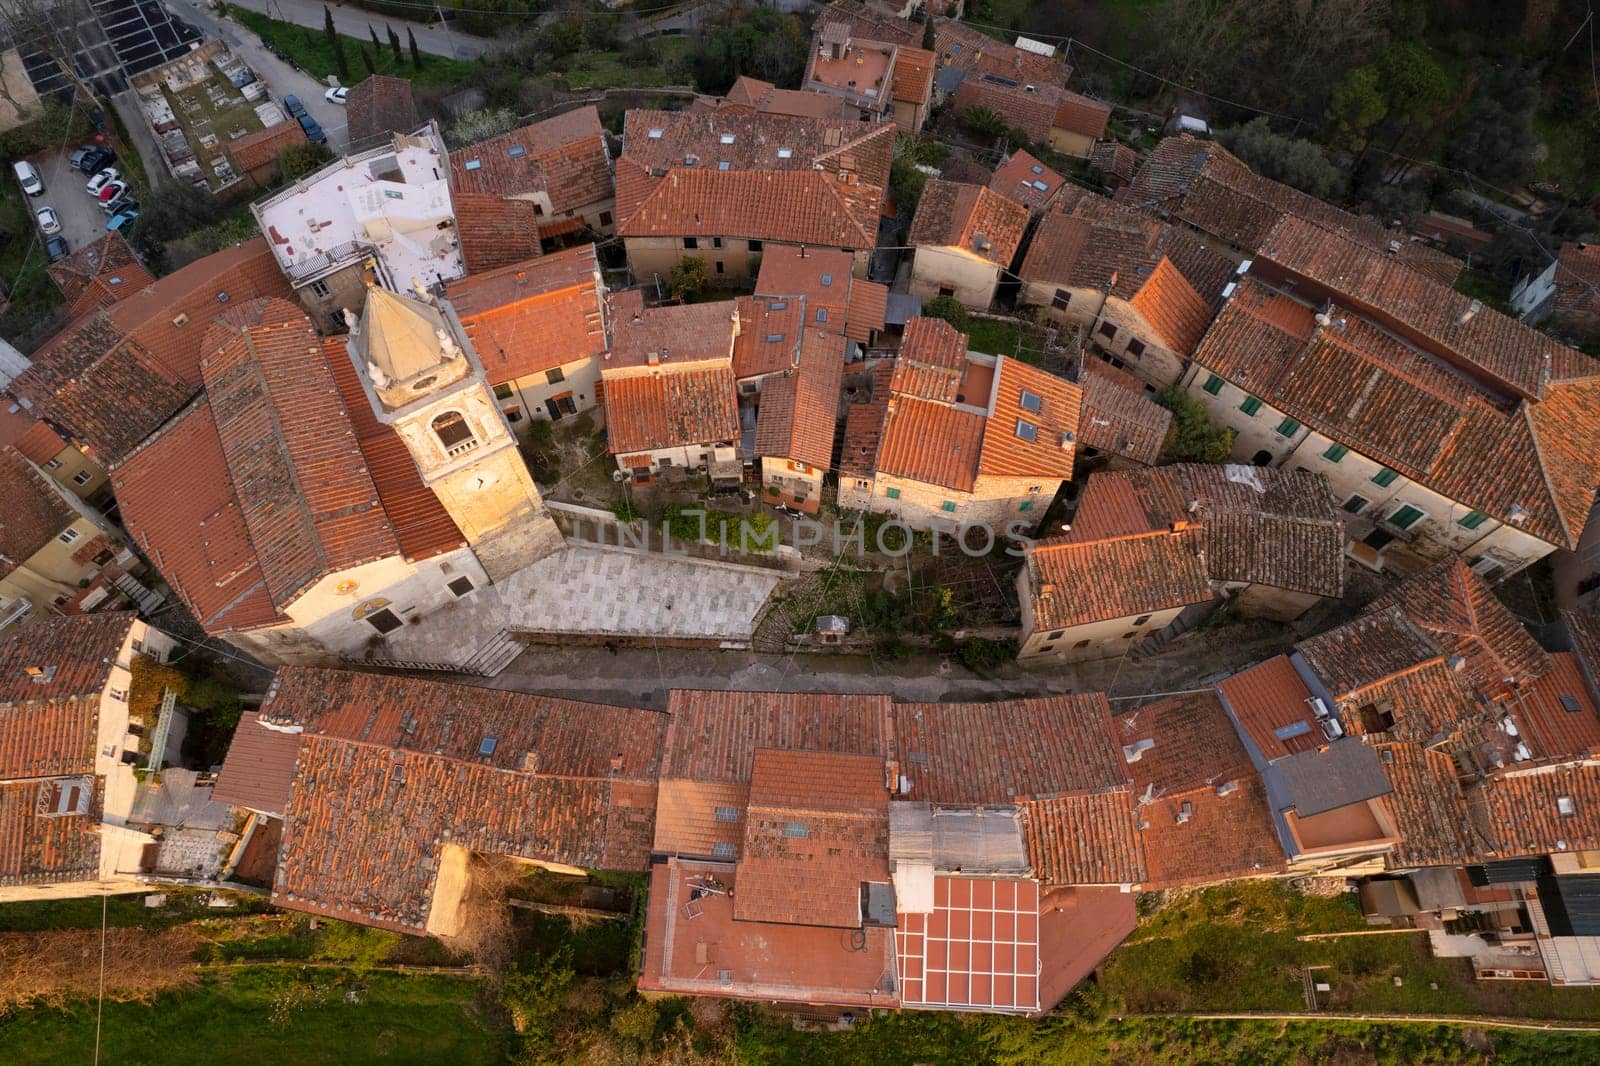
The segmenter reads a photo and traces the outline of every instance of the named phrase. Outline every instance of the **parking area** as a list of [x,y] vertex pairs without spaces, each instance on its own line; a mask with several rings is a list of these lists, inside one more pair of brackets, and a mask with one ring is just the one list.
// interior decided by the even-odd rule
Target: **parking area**
[[84,190],[90,176],[71,169],[68,160],[79,145],[70,143],[64,152],[32,157],[30,161],[37,167],[45,185],[45,194],[29,199],[30,210],[34,212],[47,205],[55,209],[60,220],[64,239],[72,252],[104,236],[107,219],[95,199]]

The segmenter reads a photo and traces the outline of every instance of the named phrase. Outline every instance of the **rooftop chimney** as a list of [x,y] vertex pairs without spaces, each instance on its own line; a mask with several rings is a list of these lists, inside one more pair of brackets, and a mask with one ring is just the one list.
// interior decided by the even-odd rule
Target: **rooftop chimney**
[[1472,320],[1482,308],[1482,302],[1477,299],[1473,299],[1469,304],[1456,318],[1456,325],[1461,326],[1466,324]]
[[659,366],[661,358],[659,351],[653,350],[648,352],[647,361],[650,366]]
[[1180,824],[1185,823],[1191,819],[1194,810],[1192,802],[1184,800],[1175,816],[1175,823]]
[[1237,781],[1230,780],[1216,785],[1216,794],[1219,796],[1225,796],[1230,794],[1237,790],[1238,786]]
[[1153,738],[1146,738],[1123,746],[1123,751],[1126,762],[1132,763],[1140,760],[1144,752],[1153,748],[1155,742]]

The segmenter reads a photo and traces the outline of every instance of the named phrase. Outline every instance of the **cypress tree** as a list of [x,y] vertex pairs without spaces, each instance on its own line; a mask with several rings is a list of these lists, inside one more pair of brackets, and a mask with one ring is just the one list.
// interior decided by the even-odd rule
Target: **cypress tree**
[[328,6],[324,4],[325,22],[325,33],[333,53],[337,69],[341,80],[347,81],[350,75],[348,61],[342,45],[342,39],[336,30],[333,17]]
[[402,51],[400,41],[396,32],[391,25],[386,24],[387,33],[397,70],[402,65],[403,61]]
[[421,54],[412,30],[409,26],[408,28],[408,42],[413,68],[419,70],[422,65]]

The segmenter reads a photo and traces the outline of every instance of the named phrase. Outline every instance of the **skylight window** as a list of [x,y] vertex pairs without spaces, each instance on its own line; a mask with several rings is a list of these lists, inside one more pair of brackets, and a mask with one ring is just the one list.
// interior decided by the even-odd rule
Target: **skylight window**
[[1574,800],[1568,796],[1558,796],[1556,801],[1559,815],[1563,817],[1575,817],[1577,812]]
[[1048,187],[1047,183],[1041,180],[1035,180],[1032,184],[1033,188],[1040,191],[1046,191]]
[[663,137],[664,133],[663,129],[659,128],[653,128],[648,131],[648,137],[651,139],[660,139]]
[[715,818],[716,822],[731,823],[737,822],[739,813],[737,808],[730,806],[717,806],[715,809]]
[[1022,390],[1020,396],[1020,406],[1024,409],[1031,412],[1038,413],[1042,408],[1042,396],[1027,390]]
[[463,168],[467,171],[474,171],[481,169],[482,163],[480,159],[474,158],[466,161]]
[[1559,699],[1562,706],[1565,711],[1575,713],[1581,711],[1581,706],[1576,698],[1569,694],[1560,694]]
[[770,333],[766,335],[765,339],[767,343],[781,343],[784,339],[784,333]]
[[507,155],[511,158],[520,158],[526,155],[526,148],[521,145],[513,145],[507,149]]
[[1309,722],[1300,720],[1274,730],[1274,735],[1281,741],[1286,741],[1307,734],[1312,730]]
[[730,161],[718,161],[718,171],[728,171],[730,168]]
[[1043,173],[1043,168],[1039,165],[1033,165],[1030,169],[1033,174],[1039,175]]
[[724,145],[732,145],[735,141],[735,136],[730,133],[725,133],[720,135],[719,142]]
[[780,159],[788,159],[792,157],[793,153],[792,149],[784,147],[777,150],[777,157]]
[[1031,443],[1036,441],[1037,435],[1037,427],[1026,421],[1022,420],[1018,420],[1015,427],[1015,434],[1018,438]]
[[787,308],[787,301],[774,301],[769,306],[770,311],[780,311]]
[[492,756],[495,751],[497,746],[497,737],[490,735],[483,738],[478,749],[478,755],[484,757]]
[[832,281],[832,277],[831,273],[824,273],[821,277],[820,284],[825,287],[831,286]]
[[827,320],[827,312],[826,308],[818,308],[816,312],[816,321],[820,323],[825,323]]
[[731,860],[736,857],[736,853],[733,844],[726,842],[714,842],[712,849],[712,857],[719,859]]
[[808,835],[808,828],[805,823],[794,822],[790,822],[784,827],[783,836],[791,838],[806,838]]

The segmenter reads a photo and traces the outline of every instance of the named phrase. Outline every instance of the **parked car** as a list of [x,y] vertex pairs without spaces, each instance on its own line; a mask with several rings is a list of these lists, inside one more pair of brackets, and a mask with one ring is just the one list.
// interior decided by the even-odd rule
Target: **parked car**
[[126,236],[133,224],[139,218],[140,213],[135,202],[132,206],[126,206],[115,215],[111,217],[106,226],[107,231],[117,231]]
[[53,262],[61,260],[70,254],[70,249],[64,238],[58,235],[50,237],[46,240],[45,246],[49,260]]
[[97,196],[110,183],[116,181],[121,177],[117,169],[108,167],[95,174],[86,185],[86,190],[90,195]]
[[46,206],[39,209],[36,214],[37,221],[41,232],[47,236],[61,233],[61,226],[59,218],[53,207]]
[[349,90],[345,87],[335,87],[327,90],[324,95],[326,100],[331,103],[342,105],[346,103],[346,99]]
[[25,160],[13,162],[14,173],[26,195],[31,197],[42,195],[46,190],[37,168],[31,163]]
[[95,145],[86,145],[75,150],[69,160],[69,166],[76,170],[84,171],[84,161],[93,153],[97,150]]
[[321,143],[327,141],[327,136],[314,117],[302,112],[297,118],[308,140],[312,142]]
[[283,97],[282,103],[284,108],[290,116],[298,119],[307,114],[306,110],[297,97],[291,93]]
[[105,183],[95,194],[98,200],[103,204],[113,202],[127,192],[129,187],[127,182],[118,178]]
[[94,173],[109,166],[117,160],[117,154],[109,148],[102,146],[93,146],[90,155],[86,157],[82,170],[87,173]]
[[137,210],[140,206],[138,201],[130,194],[125,194],[112,201],[101,204],[102,211],[109,217],[128,210]]

